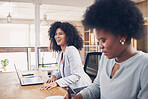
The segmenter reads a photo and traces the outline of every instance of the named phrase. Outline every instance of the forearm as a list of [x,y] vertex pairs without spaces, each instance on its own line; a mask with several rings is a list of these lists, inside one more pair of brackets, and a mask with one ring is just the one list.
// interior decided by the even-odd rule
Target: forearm
[[94,83],[92,84],[86,88],[84,90],[80,91],[81,96],[82,94],[83,99],[100,99],[100,89],[98,84]]
[[64,87],[68,86],[73,83],[77,82],[80,78],[78,75],[70,75],[70,76],[59,79],[56,81],[59,85],[59,86]]

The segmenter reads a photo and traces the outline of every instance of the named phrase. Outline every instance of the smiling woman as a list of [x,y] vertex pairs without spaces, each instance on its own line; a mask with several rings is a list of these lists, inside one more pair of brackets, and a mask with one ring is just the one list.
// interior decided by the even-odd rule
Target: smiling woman
[[62,46],[66,46],[67,44],[66,38],[67,39],[65,32],[60,28],[57,28],[55,35],[55,39],[57,43],[57,45]]
[[88,75],[84,72],[80,55],[78,50],[82,48],[83,46],[83,41],[80,35],[77,30],[72,24],[65,22],[56,22],[52,24],[49,30],[50,42],[50,48],[54,51],[59,51],[58,64],[58,72],[54,73],[51,78],[47,82],[49,83],[43,84],[45,85],[41,87],[41,90],[44,90],[52,88],[58,86],[58,85],[62,87],[70,87],[72,91],[77,93],[77,92],[73,90],[78,88],[80,89],[84,88],[91,84],[91,80]]

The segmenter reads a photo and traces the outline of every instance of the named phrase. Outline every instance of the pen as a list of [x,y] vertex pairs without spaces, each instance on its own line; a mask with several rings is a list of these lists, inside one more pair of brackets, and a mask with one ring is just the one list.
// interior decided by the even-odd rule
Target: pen
[[69,99],[71,99],[71,96],[69,88],[67,88],[68,98]]

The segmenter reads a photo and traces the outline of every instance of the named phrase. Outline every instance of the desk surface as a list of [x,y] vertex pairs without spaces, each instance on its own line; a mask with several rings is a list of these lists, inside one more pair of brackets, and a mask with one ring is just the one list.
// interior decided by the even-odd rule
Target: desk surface
[[[64,96],[66,94],[66,90],[62,89],[64,88],[58,87],[54,88],[50,90],[39,90],[39,88],[44,84],[40,85],[36,85],[26,86],[21,86],[17,77],[16,73],[14,72],[0,72],[0,98],[3,99],[43,99],[49,96],[53,96],[58,95]],[[36,74],[35,75],[41,76],[44,81],[46,81],[47,80],[47,76],[43,73],[40,71],[32,71]],[[19,74],[21,74],[20,72]]]

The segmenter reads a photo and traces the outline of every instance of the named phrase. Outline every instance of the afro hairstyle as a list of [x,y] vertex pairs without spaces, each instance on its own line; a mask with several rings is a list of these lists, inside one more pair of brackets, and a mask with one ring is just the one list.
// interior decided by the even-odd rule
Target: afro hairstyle
[[87,8],[87,9],[84,15],[84,19],[82,21],[83,25],[88,28],[94,28],[103,29],[109,31],[115,35],[119,35],[123,36],[125,33],[127,36],[127,40],[129,41],[132,39],[130,38],[139,39],[145,36],[144,20],[142,14],[139,9],[138,9],[133,1],[127,0],[98,0],[100,1],[96,1],[94,4]]
[[51,28],[50,26],[48,33],[49,33],[50,46],[50,50],[51,49],[54,51],[61,51],[61,47],[58,45],[57,45],[56,41],[54,37],[55,37],[56,30],[59,28],[64,31],[65,34],[66,32],[67,42],[67,46],[74,46],[79,50],[81,50],[83,46],[83,38],[82,40],[81,36],[75,27],[71,24],[67,22],[53,22],[55,23],[51,24]]

